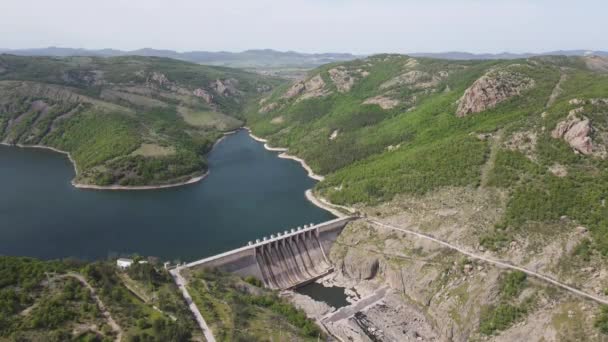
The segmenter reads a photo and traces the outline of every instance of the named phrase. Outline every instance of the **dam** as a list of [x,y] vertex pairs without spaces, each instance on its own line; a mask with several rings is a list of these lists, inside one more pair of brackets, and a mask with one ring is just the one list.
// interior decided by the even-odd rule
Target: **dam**
[[267,288],[281,290],[292,289],[310,282],[333,271],[327,253],[347,223],[355,219],[354,217],[344,217],[314,225],[310,224],[303,227],[294,228],[249,242],[246,246],[220,254],[186,264],[180,267],[195,269],[201,269],[216,268],[222,271],[238,274],[243,277],[252,276],[262,281]]

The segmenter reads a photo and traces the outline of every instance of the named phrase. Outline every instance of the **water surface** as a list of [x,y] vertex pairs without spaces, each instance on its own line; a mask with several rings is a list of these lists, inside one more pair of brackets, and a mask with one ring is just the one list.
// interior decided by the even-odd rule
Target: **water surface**
[[324,285],[314,282],[311,283],[297,289],[297,292],[308,296],[317,301],[325,302],[327,304],[337,309],[346,306],[351,305],[347,300],[347,296],[345,293],[345,288],[336,286],[332,287],[325,287]]
[[315,184],[297,162],[278,158],[276,152],[267,151],[243,130],[219,142],[208,158],[211,173],[201,182],[183,187],[146,191],[100,191],[75,189],[70,183],[75,173],[67,157],[51,151],[0,146],[0,255],[15,255],[45,258],[75,257],[85,259],[95,259],[134,253],[156,256],[166,260],[188,261],[211,255],[244,245],[247,241],[300,225],[325,221],[334,218],[331,214],[311,204],[304,196],[304,191]]

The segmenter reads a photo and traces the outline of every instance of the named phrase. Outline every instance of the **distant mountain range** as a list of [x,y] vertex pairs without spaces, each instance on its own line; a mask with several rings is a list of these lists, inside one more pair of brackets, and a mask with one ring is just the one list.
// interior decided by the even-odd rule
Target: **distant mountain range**
[[573,50],[556,50],[558,51],[553,51],[541,53],[512,53],[506,52],[494,54],[485,53],[481,54],[476,54],[465,52],[457,52],[459,51],[451,52],[429,53],[408,53],[407,55],[418,57],[428,57],[441,59],[460,60],[477,60],[500,59],[513,59],[526,58],[538,56],[558,55],[567,56],[585,56],[589,55],[608,56],[608,51]]
[[[100,49],[96,50],[54,47],[45,48],[12,50],[0,48],[0,53],[4,53],[25,56],[55,56],[59,57],[76,56],[95,56],[108,57],[132,55],[143,56],[165,57],[204,64],[242,68],[266,69],[277,68],[313,68],[323,64],[334,62],[347,61],[366,56],[347,53],[302,53],[291,51],[284,52],[268,49],[247,50],[242,52],[221,52],[199,51],[179,52],[171,50],[165,50],[146,48],[137,50],[127,51],[112,49]],[[561,50],[542,53],[511,53],[507,52],[495,54],[476,54],[464,52],[416,53],[407,54],[416,57],[429,57],[442,59],[459,60],[508,59],[526,58],[535,56],[550,55],[580,56],[591,55],[608,56],[608,51],[570,50]]]
[[244,68],[313,68],[320,65],[340,61],[346,61],[358,58],[358,56],[348,53],[321,53],[317,54],[301,53],[290,51],[282,52],[269,49],[251,50],[240,52],[218,52],[200,51],[180,52],[169,50],[162,50],[147,48],[130,51],[107,49],[94,50],[53,47],[46,48],[12,50],[8,49],[0,49],[0,53],[4,53],[25,56],[55,56],[59,57],[76,56],[97,56],[104,57],[127,56],[125,55],[164,57],[204,64]]

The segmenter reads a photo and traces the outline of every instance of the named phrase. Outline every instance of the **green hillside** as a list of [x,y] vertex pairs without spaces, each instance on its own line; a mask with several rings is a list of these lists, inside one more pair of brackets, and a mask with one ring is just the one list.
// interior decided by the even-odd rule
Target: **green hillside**
[[[148,341],[152,342],[181,341],[204,341],[203,335],[172,277],[154,257],[144,261],[140,258],[135,258],[136,263],[122,271],[111,261],[100,261],[89,263],[72,260],[41,261],[33,258],[0,256],[0,341]],[[218,340],[267,341],[269,335],[274,340],[316,341],[318,337],[323,335],[316,324],[275,292],[261,288],[259,281],[215,272],[188,273],[189,286],[195,295],[195,300],[208,319]],[[273,332],[277,324],[281,329]]]
[[53,58],[0,55],[0,141],[7,144],[44,145],[70,152],[78,168],[76,179],[78,183],[101,185],[152,185],[179,182],[201,174],[207,169],[203,157],[223,131],[230,131],[243,125],[239,115],[247,102],[274,87],[280,81],[234,69],[205,66],[163,58],[145,57],[123,57],[107,58],[85,57]]
[[311,72],[306,80],[282,87],[247,111],[248,124],[255,134],[268,138],[271,145],[288,147],[290,152],[304,158],[315,171],[327,177],[316,186],[316,192],[337,204],[369,206],[393,200],[396,195],[421,196],[447,187],[491,188],[505,192],[509,198],[505,213],[491,235],[479,238],[488,248],[500,248],[510,232],[539,223],[559,222],[564,216],[586,226],[593,232],[593,247],[608,255],[608,209],[604,201],[608,190],[606,147],[608,143],[608,77],[600,72],[608,61],[597,57],[544,57],[505,61],[449,61],[394,55],[379,55],[360,60],[324,66]]

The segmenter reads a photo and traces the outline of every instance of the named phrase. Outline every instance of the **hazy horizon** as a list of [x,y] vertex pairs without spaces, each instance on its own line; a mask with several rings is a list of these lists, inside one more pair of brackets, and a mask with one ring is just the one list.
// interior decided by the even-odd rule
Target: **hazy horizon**
[[116,0],[94,3],[72,0],[59,0],[51,2],[32,0],[6,0],[0,18],[0,47],[11,49],[45,48],[49,46],[94,49],[136,50],[146,47],[179,51],[223,51],[236,52],[253,49],[268,49],[309,53],[332,52],[347,52],[358,54],[423,52],[428,53],[459,51],[474,53],[535,53],[559,50],[608,50],[608,24],[604,19],[608,4],[598,0],[584,0],[580,2],[539,0],[532,3],[526,0],[500,1],[465,0],[457,2],[446,0],[432,0],[425,2],[387,0],[369,1],[363,0],[339,1],[310,0],[298,3],[274,0],[231,0],[220,2],[185,0],[170,3],[160,0],[134,0],[126,3]]
[[348,51],[314,51],[282,50],[264,47],[254,48],[243,50],[206,50],[202,49],[188,50],[177,50],[160,47],[143,47],[132,49],[119,49],[111,47],[95,48],[86,48],[75,46],[48,46],[17,48],[7,48],[0,45],[0,51],[5,50],[12,51],[35,50],[49,49],[53,48],[60,49],[69,49],[93,51],[112,50],[126,52],[145,50],[147,49],[159,51],[173,51],[179,53],[200,52],[223,53],[241,53],[249,51],[255,51],[270,50],[283,53],[294,52],[292,53],[314,54],[349,53],[355,55],[370,55],[386,53],[411,54],[437,54],[460,53],[468,53],[478,55],[493,54],[491,55],[510,54],[543,54],[551,52],[564,51],[597,51],[608,52],[608,48],[604,49],[587,49],[583,48],[559,49],[548,51],[528,51],[516,52],[510,51],[488,52],[473,52],[465,50],[425,51],[409,51],[403,52],[381,51],[375,52],[368,54],[359,54]]

